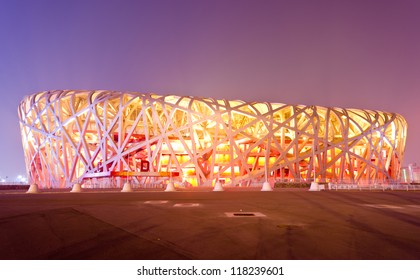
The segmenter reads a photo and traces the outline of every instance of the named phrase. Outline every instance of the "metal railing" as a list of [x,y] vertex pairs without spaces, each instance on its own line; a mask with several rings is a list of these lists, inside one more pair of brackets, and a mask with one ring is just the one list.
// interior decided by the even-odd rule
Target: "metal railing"
[[390,191],[396,190],[413,191],[420,190],[420,186],[419,184],[397,183],[386,183],[362,184],[340,183],[328,183],[327,185],[329,190],[336,190],[334,191],[343,190],[348,190],[371,191]]

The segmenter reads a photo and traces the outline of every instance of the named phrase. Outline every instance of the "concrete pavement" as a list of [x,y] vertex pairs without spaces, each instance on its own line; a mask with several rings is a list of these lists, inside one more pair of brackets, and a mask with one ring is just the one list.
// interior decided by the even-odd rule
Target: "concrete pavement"
[[195,192],[184,191],[180,192],[140,191],[129,193],[111,192],[54,193],[26,194],[22,192],[0,193],[0,259],[168,259],[330,259],[420,259],[420,192],[389,191],[385,192],[334,191],[310,192],[306,190],[278,189],[272,192],[249,191],[237,191],[213,192],[203,189]]

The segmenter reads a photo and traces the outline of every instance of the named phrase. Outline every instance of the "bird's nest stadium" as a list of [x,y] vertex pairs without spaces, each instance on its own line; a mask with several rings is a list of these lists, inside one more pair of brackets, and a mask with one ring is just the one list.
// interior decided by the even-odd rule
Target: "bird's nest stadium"
[[173,180],[179,185],[212,186],[218,180],[229,186],[250,186],[267,180],[298,181],[346,182],[358,183],[389,182],[399,179],[404,152],[407,127],[405,119],[399,114],[370,110],[333,108],[275,103],[263,103],[184,96],[148,94],[99,90],[62,90],[40,92],[24,98],[18,109],[26,166],[30,181],[37,184],[42,188],[67,188],[76,183],[94,186],[100,182],[113,187],[129,179],[137,187],[152,187]]

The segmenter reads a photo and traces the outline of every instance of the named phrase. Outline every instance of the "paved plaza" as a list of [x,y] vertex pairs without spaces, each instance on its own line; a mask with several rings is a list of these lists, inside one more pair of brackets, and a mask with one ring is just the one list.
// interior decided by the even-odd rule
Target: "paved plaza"
[[287,259],[294,260],[319,259],[323,260],[338,259],[420,259],[420,192],[394,191],[363,192],[355,191],[331,191],[311,192],[300,189],[277,189],[272,192],[263,192],[256,190],[213,192],[209,189],[199,189],[195,191],[166,192],[160,191],[140,191],[125,193],[115,191],[71,193],[58,192],[34,194],[27,194],[23,191],[3,191],[0,195],[0,259],[111,259],[181,259]]

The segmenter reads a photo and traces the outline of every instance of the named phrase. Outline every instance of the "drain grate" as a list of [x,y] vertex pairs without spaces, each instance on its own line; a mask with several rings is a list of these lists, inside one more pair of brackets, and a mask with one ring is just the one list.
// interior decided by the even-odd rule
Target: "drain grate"
[[255,216],[255,213],[233,213],[234,216],[243,216],[241,217]]
[[225,215],[228,217],[265,217],[267,216],[259,212],[225,212]]

